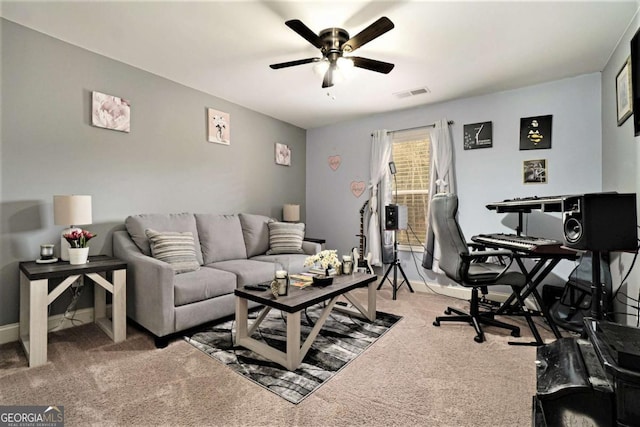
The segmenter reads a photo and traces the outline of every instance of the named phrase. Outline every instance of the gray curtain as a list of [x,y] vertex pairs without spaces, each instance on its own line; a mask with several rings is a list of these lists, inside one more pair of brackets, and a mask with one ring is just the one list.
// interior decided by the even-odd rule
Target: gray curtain
[[[431,171],[429,191],[430,200],[437,193],[456,193],[455,176],[453,166],[453,148],[450,130],[447,118],[435,122],[434,128],[430,130],[431,150],[432,155],[431,162]],[[426,269],[437,271],[437,257],[439,250],[436,244],[433,232],[431,228],[431,220],[430,215],[427,218],[427,231],[425,239],[425,250],[423,255],[422,266]]]

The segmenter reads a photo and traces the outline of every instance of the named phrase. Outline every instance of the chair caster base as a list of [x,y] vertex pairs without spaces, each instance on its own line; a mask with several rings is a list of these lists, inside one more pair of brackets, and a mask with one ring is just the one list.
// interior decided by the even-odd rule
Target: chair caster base
[[440,322],[437,320],[436,319],[433,323],[433,326],[437,326],[438,328],[440,326]]
[[519,337],[521,336],[520,331],[521,330],[514,330],[511,332],[511,336],[514,337]]
[[478,335],[477,334],[474,338],[474,340],[476,343],[480,343],[484,342],[484,336]]

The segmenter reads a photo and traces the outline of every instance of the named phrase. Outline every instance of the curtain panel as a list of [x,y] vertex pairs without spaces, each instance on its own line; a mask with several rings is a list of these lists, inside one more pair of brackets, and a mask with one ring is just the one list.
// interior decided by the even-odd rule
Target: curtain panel
[[391,202],[391,184],[389,168],[389,163],[391,159],[392,150],[391,139],[387,130],[377,130],[372,133],[372,144],[370,170],[371,181],[369,186],[371,193],[369,205],[370,213],[368,232],[369,251],[371,252],[371,264],[375,266],[380,266],[393,257],[393,234],[384,230],[384,207]]
[[[447,118],[435,122],[434,128],[430,130],[431,145],[432,149],[431,170],[429,190],[429,199],[431,200],[436,193],[456,193],[455,177],[453,163],[453,148],[451,134]],[[422,266],[426,269],[435,271],[439,271],[437,260],[439,256],[439,252],[431,226],[430,214],[427,219],[427,231],[425,239],[425,250],[423,255]]]

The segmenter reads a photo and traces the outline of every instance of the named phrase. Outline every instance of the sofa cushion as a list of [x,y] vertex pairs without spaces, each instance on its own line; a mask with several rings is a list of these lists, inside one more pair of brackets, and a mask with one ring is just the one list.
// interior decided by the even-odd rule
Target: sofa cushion
[[239,216],[241,223],[246,249],[247,257],[249,258],[258,255],[265,254],[269,248],[269,233],[268,222],[273,220],[271,218],[262,215],[248,214],[241,213]]
[[270,281],[274,278],[274,273],[275,271],[274,264],[270,262],[264,262],[244,259],[244,260],[239,259],[237,260],[230,260],[217,262],[204,266],[226,271],[227,271],[236,275],[237,279],[237,286],[240,287],[249,284],[255,284]]
[[235,215],[197,214],[195,215],[203,256],[204,264],[209,264],[213,262],[236,259],[247,259],[246,249],[239,217]]
[[197,271],[182,274],[175,276],[174,283],[174,304],[176,307],[201,301],[227,294],[232,294],[236,287],[236,277],[232,273],[216,269],[204,267]]
[[200,266],[196,256],[193,234],[190,232],[160,232],[148,228],[145,232],[149,240],[152,256],[161,261],[168,263],[177,274],[198,270]]
[[269,234],[269,249],[266,253],[267,255],[293,253],[305,253],[302,249],[302,242],[304,238],[305,223],[287,223],[274,221],[268,222]]
[[125,226],[129,234],[136,245],[145,255],[152,256],[149,241],[145,233],[145,229],[151,229],[163,231],[191,232],[194,238],[196,257],[199,263],[202,264],[203,260],[195,217],[190,213],[181,213],[177,214],[143,214],[130,216],[125,219]]

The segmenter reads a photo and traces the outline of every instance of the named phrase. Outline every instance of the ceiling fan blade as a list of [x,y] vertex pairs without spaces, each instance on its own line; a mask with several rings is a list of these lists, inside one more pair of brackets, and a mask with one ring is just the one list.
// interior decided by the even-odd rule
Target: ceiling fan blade
[[343,44],[343,49],[346,51],[353,51],[365,44],[387,32],[394,28],[394,23],[386,17],[382,17]]
[[324,77],[322,85],[322,88],[325,88],[330,87],[334,85],[333,78],[334,71],[336,66],[334,65],[336,64],[331,64],[329,68],[327,70]]
[[394,64],[362,57],[356,57],[350,56],[349,59],[353,60],[354,66],[357,67],[377,72],[387,74],[394,68]]
[[287,67],[295,66],[314,62],[317,62],[321,60],[321,58],[306,58],[308,59],[304,59],[286,62],[274,64],[270,64],[270,68],[275,69],[279,69]]
[[323,47],[322,41],[319,36],[306,26],[302,21],[296,19],[294,20],[290,20],[285,22],[286,25],[308,41],[313,45],[319,49]]

